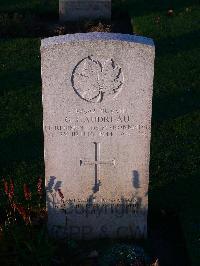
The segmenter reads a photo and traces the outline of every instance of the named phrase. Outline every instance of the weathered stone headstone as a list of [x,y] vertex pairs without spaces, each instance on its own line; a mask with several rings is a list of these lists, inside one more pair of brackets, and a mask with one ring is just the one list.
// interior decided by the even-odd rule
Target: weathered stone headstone
[[41,46],[43,94],[45,165],[47,195],[48,217],[49,228],[52,234],[62,237],[69,237],[82,239],[108,237],[130,237],[139,238],[146,237],[147,229],[148,191],[151,123],[152,96],[154,68],[154,45],[151,39],[138,36],[107,33],[89,33],[60,36],[44,39]]
[[102,19],[110,20],[111,18],[111,0],[59,0],[59,13],[60,19],[62,22],[67,21],[77,21],[87,19],[91,20]]

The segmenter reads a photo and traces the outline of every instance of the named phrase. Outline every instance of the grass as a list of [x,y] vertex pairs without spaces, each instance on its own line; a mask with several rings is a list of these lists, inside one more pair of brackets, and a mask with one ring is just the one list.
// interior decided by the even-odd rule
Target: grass
[[1,81],[0,101],[1,125],[0,133],[1,165],[1,176],[14,177],[19,182],[24,178],[30,183],[32,178],[41,175],[43,176],[43,148],[42,125],[41,89],[40,78],[40,62],[39,49],[40,41],[37,39],[9,39],[0,41],[1,65],[0,77]]
[[[155,40],[156,52],[152,129],[150,176],[150,210],[169,210],[178,213],[190,258],[191,266],[196,266],[200,264],[200,217],[198,204],[200,191],[199,166],[199,152],[200,148],[199,135],[200,109],[199,74],[200,48],[199,27],[200,8],[197,1],[172,1],[161,1],[134,0],[130,1],[117,1],[113,3],[115,10],[120,8],[128,11],[133,20],[133,31],[138,34],[151,37]],[[42,118],[41,94],[39,38],[28,37],[20,38],[8,38],[0,40],[0,78],[1,82],[0,95],[0,176],[14,177],[19,193],[24,181],[34,187],[38,176],[44,176],[43,153]],[[38,17],[56,19],[58,15],[58,1],[48,1],[48,6],[44,0],[21,1],[11,0],[7,1],[1,0],[0,15],[5,14],[11,15],[15,13],[25,16],[30,13]],[[18,29],[12,20],[8,30],[12,29],[21,31],[20,24]],[[167,14],[169,8],[173,9],[173,16]]]
[[155,40],[156,52],[153,109],[153,125],[151,149],[150,182],[150,210],[158,209],[173,210],[178,213],[187,247],[189,254],[189,258],[192,266],[196,266],[200,264],[200,244],[199,240],[200,234],[200,216],[198,204],[198,195],[200,194],[199,165],[199,156],[200,146],[199,137],[200,133],[198,125],[200,121],[200,113],[199,68],[200,55],[199,51],[200,43],[198,38],[199,32],[199,27],[200,9],[195,1],[175,1],[174,6],[171,6],[173,10],[173,16],[166,15],[170,5],[166,0],[162,5],[155,1],[151,1],[155,4],[150,5],[145,1],[140,1],[141,9],[136,9],[138,1],[133,1],[134,3],[129,2],[129,8],[133,21],[133,27],[135,32],[139,34],[151,37]]

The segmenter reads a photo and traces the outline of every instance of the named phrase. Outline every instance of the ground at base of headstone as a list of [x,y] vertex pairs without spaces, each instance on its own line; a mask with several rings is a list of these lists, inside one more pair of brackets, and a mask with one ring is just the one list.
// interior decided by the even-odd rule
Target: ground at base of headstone
[[[149,220],[149,235],[147,240],[139,241],[122,239],[120,240],[108,239],[85,241],[79,241],[70,239],[58,240],[51,238],[48,234],[46,223],[46,212],[44,207],[33,208],[18,204],[13,201],[6,206],[4,213],[1,210],[0,231],[0,265],[41,265],[64,266],[66,265],[77,266],[130,266],[189,266],[183,237],[178,220],[176,215],[163,210],[157,213],[151,213]],[[6,208],[8,211],[6,214]]]
[[[71,264],[69,265],[82,265],[91,266],[95,265],[128,266],[189,266],[189,264],[185,244],[177,215],[164,210],[160,210],[151,214],[149,218],[149,229],[148,239],[144,240],[136,241],[132,239],[127,240],[123,239],[119,240],[107,239],[103,240],[83,241],[68,240],[64,241],[59,245],[68,245],[68,254],[66,256]],[[60,258],[62,255],[62,247],[56,258]],[[54,265],[63,265],[60,259],[59,259],[60,263]]]

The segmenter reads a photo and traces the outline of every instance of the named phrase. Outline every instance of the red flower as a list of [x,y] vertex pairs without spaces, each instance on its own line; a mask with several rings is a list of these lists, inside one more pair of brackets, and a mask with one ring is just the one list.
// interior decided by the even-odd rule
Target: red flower
[[10,200],[12,200],[14,196],[14,183],[13,179],[10,179],[10,187],[8,196]]
[[26,200],[31,200],[31,193],[29,188],[27,184],[24,184],[24,196]]
[[4,191],[7,196],[9,193],[8,182],[4,179],[3,178],[4,187]]
[[26,224],[30,223],[30,218],[25,208],[20,204],[14,203],[13,206],[13,208],[17,210],[20,216],[22,217]]
[[43,178],[39,177],[37,185],[37,190],[38,196],[39,194],[41,198],[42,194],[42,179]]

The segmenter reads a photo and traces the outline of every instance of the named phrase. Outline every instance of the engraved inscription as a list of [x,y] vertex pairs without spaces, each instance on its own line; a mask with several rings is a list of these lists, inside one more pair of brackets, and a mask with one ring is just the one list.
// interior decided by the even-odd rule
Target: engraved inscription
[[135,134],[146,135],[149,131],[151,127],[151,121],[142,121],[141,120],[139,124],[135,119],[134,113],[130,112],[128,108],[112,109],[102,106],[104,107],[99,108],[95,107],[90,109],[76,108],[69,110],[65,117],[63,115],[63,121],[57,124],[49,124],[45,125],[44,129],[46,133],[51,134],[60,134],[61,136],[72,137],[105,137],[128,136],[134,136]]
[[72,85],[75,91],[80,98],[89,102],[101,102],[106,99],[114,98],[118,95],[122,88],[124,78],[123,77],[122,69],[115,62],[113,59],[96,60],[93,56],[89,56],[78,62],[73,71],[71,81],[72,81]]

